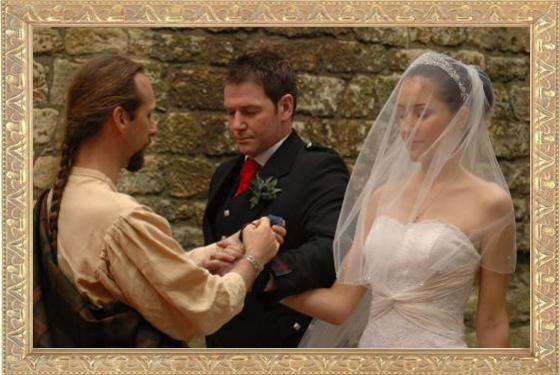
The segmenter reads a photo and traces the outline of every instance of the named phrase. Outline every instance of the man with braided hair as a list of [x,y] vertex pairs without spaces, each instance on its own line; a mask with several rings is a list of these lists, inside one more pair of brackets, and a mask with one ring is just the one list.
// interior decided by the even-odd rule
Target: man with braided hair
[[157,127],[151,116],[155,108],[154,93],[142,65],[120,56],[108,55],[94,58],[83,65],[76,74],[69,88],[66,109],[66,133],[59,172],[53,188],[39,197],[34,212],[34,347],[134,347],[179,346],[183,340],[213,332],[241,310],[246,292],[255,280],[259,266],[268,262],[276,253],[285,233],[284,229],[270,226],[266,217],[254,222],[242,231],[247,256],[224,276],[212,275],[200,265],[202,261],[220,248],[215,243],[186,253],[173,238],[167,221],[129,196],[118,192],[115,185],[121,168],[136,171],[142,167],[144,152],[157,132]]

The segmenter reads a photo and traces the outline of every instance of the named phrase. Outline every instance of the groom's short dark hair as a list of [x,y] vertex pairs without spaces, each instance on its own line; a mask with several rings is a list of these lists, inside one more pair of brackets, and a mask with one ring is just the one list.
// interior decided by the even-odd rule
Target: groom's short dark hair
[[291,94],[293,98],[293,109],[295,113],[298,93],[295,73],[290,63],[285,59],[276,53],[266,49],[262,49],[254,52],[247,53],[235,58],[229,63],[225,83],[228,84],[239,84],[244,82],[251,81],[263,87],[265,93],[275,105],[279,101],[281,97],[287,94]]

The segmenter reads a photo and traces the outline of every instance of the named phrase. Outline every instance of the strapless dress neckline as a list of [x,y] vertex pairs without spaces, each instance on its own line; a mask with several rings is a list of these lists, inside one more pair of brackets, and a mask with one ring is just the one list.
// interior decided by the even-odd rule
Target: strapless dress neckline
[[481,257],[469,237],[456,226],[443,220],[429,219],[408,223],[402,223],[390,216],[382,215],[375,220],[362,249],[365,260],[368,285],[371,291],[371,299],[368,323],[359,342],[359,347],[384,348],[426,348],[465,347],[463,318],[465,306],[473,286],[476,273],[480,265]]

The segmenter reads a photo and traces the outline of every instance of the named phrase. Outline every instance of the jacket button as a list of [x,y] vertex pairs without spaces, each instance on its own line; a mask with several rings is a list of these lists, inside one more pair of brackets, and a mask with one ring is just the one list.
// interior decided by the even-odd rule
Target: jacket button
[[293,324],[293,328],[295,331],[299,331],[301,329],[301,325],[297,322]]
[[225,210],[224,213],[224,217],[229,217],[230,215],[230,211],[229,210]]

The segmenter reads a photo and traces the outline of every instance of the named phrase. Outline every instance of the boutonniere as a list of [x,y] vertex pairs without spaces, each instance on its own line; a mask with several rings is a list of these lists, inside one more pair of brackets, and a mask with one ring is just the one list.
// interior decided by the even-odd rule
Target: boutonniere
[[250,189],[253,194],[250,200],[251,205],[251,209],[258,205],[261,200],[274,200],[277,196],[283,189],[277,187],[278,182],[277,178],[271,176],[265,179],[262,178],[257,174],[255,178],[251,181],[250,185]]

